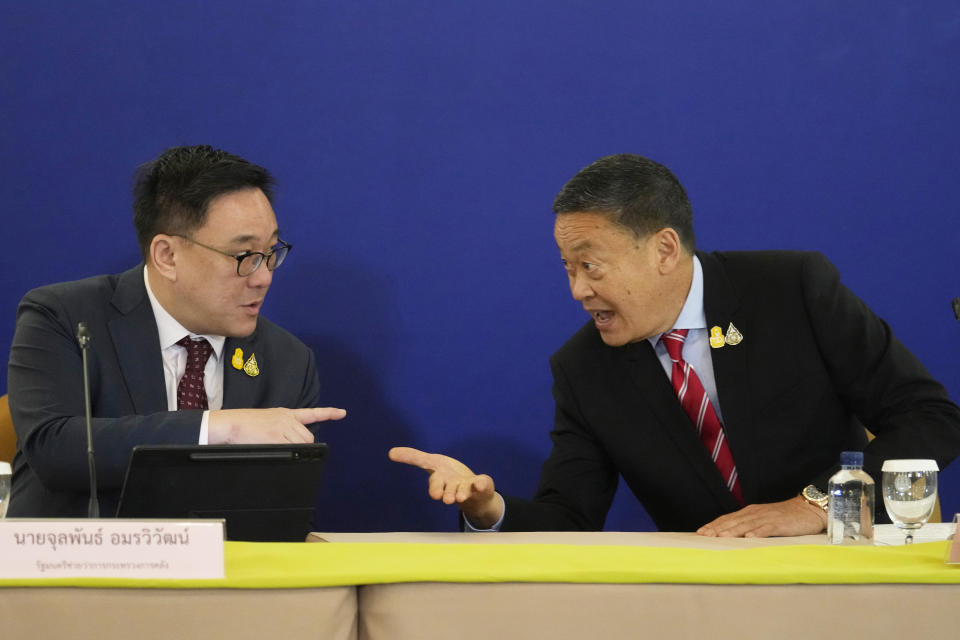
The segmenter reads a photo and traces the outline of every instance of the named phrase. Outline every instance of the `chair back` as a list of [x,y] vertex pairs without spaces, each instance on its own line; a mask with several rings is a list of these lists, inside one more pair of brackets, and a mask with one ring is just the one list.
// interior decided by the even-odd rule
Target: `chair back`
[[14,457],[17,450],[17,438],[14,430],[10,412],[8,395],[4,394],[0,399],[0,461],[12,463]]

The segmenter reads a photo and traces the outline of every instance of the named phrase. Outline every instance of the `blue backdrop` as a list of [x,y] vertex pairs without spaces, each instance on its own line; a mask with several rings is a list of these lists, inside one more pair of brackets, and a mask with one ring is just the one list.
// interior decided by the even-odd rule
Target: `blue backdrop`
[[[323,429],[332,450],[319,527],[331,530],[453,529],[456,510],[428,501],[423,473],[388,463],[386,449],[400,443],[456,455],[515,495],[532,494],[553,418],[547,357],[587,318],[570,296],[552,237],[551,200],[567,178],[601,154],[638,152],[671,166],[691,194],[701,249],[797,248],[823,250],[838,266],[848,282],[958,398],[960,329],[948,304],[960,291],[955,274],[956,186],[960,180],[960,82],[960,8],[955,1],[787,2],[466,1],[352,2],[36,2],[4,2],[0,36],[0,154],[6,242],[2,254],[0,344],[10,345],[16,303],[26,290],[44,283],[122,270],[137,262],[129,193],[133,168],[172,145],[210,143],[269,167],[281,181],[276,207],[284,237],[296,246],[268,295],[265,314],[303,338],[317,352],[326,403],[349,409],[349,419]],[[649,520],[628,493],[620,494],[607,528],[650,528]],[[955,465],[942,475],[944,512],[960,511],[960,474]]]

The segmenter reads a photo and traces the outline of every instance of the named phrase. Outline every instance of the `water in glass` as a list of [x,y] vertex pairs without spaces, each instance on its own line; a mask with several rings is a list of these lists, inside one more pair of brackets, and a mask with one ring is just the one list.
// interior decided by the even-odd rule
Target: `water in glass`
[[924,525],[930,517],[936,506],[938,465],[934,460],[886,460],[882,468],[882,488],[885,509],[895,525],[905,533],[907,545],[913,541],[913,533]]

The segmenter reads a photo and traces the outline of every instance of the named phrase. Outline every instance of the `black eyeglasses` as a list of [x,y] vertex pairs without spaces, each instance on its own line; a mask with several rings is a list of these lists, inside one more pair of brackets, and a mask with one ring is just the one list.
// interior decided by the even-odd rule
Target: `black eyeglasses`
[[268,270],[272,271],[281,265],[292,247],[289,243],[279,239],[276,245],[266,252],[252,251],[245,251],[238,254],[232,254],[199,242],[187,236],[176,234],[169,234],[186,240],[192,243],[225,256],[231,257],[237,261],[237,276],[246,277],[252,274],[265,262]]

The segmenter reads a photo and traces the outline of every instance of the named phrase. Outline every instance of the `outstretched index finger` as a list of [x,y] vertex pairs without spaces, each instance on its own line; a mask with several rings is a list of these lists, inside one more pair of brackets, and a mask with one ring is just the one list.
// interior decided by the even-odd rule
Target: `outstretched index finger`
[[293,415],[295,419],[303,425],[332,420],[340,420],[346,416],[346,412],[344,409],[331,407],[316,407],[312,408],[302,408],[293,410]]

